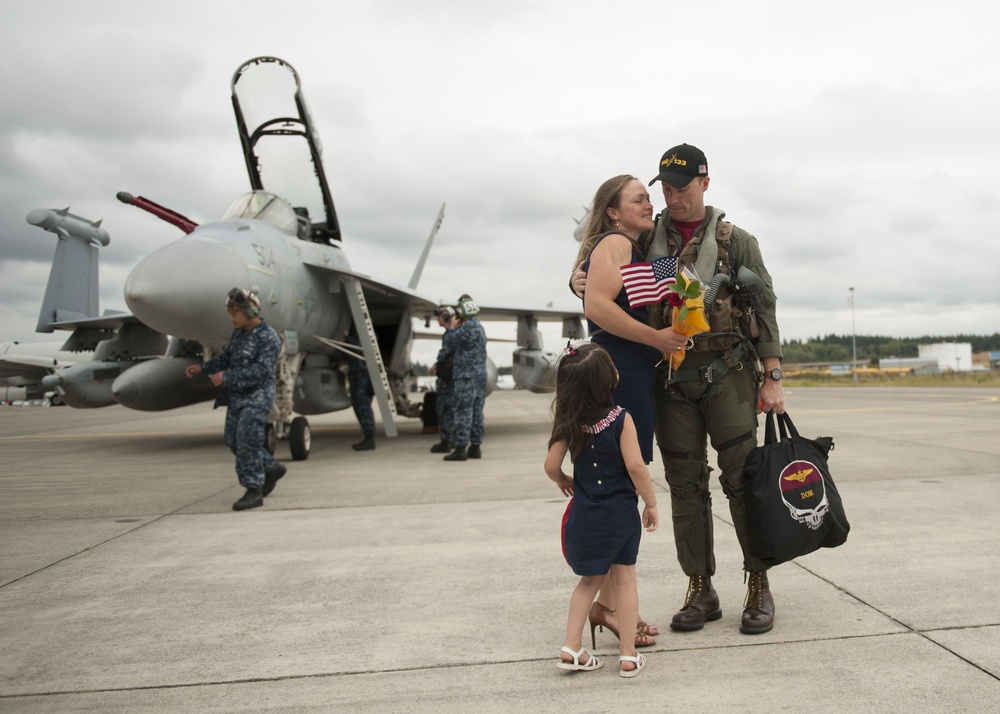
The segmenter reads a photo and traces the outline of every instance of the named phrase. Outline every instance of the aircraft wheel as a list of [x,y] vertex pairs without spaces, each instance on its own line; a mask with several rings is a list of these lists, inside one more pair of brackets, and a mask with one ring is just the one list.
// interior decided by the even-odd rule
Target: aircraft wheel
[[311,448],[311,431],[306,417],[299,416],[294,418],[291,423],[288,436],[291,455],[294,460],[304,460],[308,458]]
[[61,397],[57,393],[53,393],[49,398],[49,402],[50,406],[64,406],[65,404]]
[[276,432],[272,424],[267,424],[265,434],[265,447],[269,453],[273,456],[276,449],[277,439]]

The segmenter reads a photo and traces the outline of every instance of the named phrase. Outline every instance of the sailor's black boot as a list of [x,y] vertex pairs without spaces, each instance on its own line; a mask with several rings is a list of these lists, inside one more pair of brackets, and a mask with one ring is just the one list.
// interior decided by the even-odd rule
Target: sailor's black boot
[[363,440],[359,442],[352,445],[352,449],[356,451],[372,450],[376,448],[375,445],[374,436],[366,436]]
[[263,495],[261,490],[248,488],[243,496],[233,504],[233,510],[240,511],[255,508],[263,505]]
[[453,452],[444,457],[444,460],[449,461],[466,461],[468,458],[467,448],[464,446],[460,446],[455,448]]

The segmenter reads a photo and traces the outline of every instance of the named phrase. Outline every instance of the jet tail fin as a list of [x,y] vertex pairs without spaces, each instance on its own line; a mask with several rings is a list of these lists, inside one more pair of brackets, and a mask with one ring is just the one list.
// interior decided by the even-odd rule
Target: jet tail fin
[[70,213],[68,208],[58,210],[37,208],[27,213],[27,222],[57,235],[59,239],[56,248],[48,282],[36,328],[37,332],[53,333],[54,329],[50,323],[99,316],[98,246],[107,246],[110,241],[107,232],[100,227],[101,221],[93,222]]
[[445,204],[443,203],[430,234],[426,242],[413,274],[407,286],[411,289],[416,289],[421,276],[433,242],[442,224],[445,210]]

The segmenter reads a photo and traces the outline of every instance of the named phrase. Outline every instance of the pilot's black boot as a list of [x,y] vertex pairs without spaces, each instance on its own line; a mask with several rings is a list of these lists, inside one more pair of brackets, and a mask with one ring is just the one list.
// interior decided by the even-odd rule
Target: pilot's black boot
[[263,495],[261,490],[248,488],[243,496],[233,504],[233,510],[240,511],[255,508],[263,505]]
[[263,496],[269,495],[274,489],[278,480],[282,478],[287,473],[287,468],[281,463],[275,462],[273,466],[265,470],[265,479],[262,491]]
[[473,444],[469,446],[467,454],[468,458],[473,459],[478,459],[482,456],[481,452],[481,448],[479,444]]
[[352,445],[352,449],[356,451],[372,450],[376,448],[375,445],[374,436],[365,436],[363,440],[359,442]]
[[431,453],[450,453],[452,449],[451,444],[445,441],[442,441],[430,448]]
[[455,448],[453,452],[444,457],[444,460],[449,461],[466,461],[468,458],[467,450],[465,446],[460,446]]

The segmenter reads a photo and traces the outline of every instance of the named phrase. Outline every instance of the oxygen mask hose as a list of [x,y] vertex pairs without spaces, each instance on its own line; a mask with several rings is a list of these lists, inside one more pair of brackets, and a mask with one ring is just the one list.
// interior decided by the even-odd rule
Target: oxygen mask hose
[[722,273],[717,273],[712,279],[705,293],[704,300],[704,308],[707,314],[716,300],[718,292],[722,286],[730,283],[730,277]]

